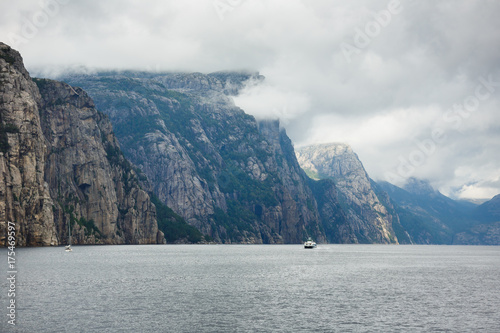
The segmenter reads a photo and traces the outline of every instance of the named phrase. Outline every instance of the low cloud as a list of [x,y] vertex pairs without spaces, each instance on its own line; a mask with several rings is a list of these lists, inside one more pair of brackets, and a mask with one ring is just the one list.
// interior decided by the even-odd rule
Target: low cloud
[[253,115],[258,119],[279,119],[282,125],[286,126],[300,115],[310,110],[310,102],[308,96],[300,92],[284,91],[277,87],[265,83],[251,82],[234,98],[236,104],[242,108],[248,113]]

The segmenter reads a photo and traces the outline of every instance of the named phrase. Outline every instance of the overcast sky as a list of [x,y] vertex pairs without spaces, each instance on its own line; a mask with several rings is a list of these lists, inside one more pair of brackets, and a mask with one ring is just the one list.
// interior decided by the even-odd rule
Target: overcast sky
[[221,70],[255,70],[267,77],[262,85],[250,85],[234,101],[246,111],[258,117],[279,117],[296,146],[329,142],[344,142],[350,144],[363,162],[370,176],[377,180],[388,180],[399,185],[408,177],[426,178],[445,194],[463,198],[490,198],[500,191],[500,1],[490,0],[417,1],[245,0],[169,1],[107,0],[24,0],[20,1],[0,0],[0,39],[20,51],[30,72],[67,66],[211,72]]

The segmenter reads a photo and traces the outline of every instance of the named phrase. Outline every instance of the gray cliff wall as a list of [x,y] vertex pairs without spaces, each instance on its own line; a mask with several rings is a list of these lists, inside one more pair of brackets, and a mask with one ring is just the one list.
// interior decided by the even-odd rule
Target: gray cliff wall
[[36,79],[42,98],[40,111],[44,133],[50,149],[47,158],[45,177],[49,185],[54,203],[55,220],[58,230],[66,232],[65,226],[75,220],[73,236],[75,243],[135,244],[148,243],[156,243],[162,237],[158,233],[155,208],[146,192],[140,188],[137,177],[130,164],[122,155],[108,118],[96,110],[93,102],[82,89],[73,87],[61,82]]
[[16,243],[20,246],[37,246],[58,245],[58,240],[52,212],[52,201],[47,184],[44,179],[47,147],[41,128],[38,107],[40,95],[36,86],[31,80],[28,73],[24,68],[20,54],[5,44],[0,43],[0,107],[2,147],[0,154],[0,244],[6,245],[6,231],[8,222],[14,222],[16,229]]
[[[7,145],[3,145],[0,160],[1,176],[0,181],[1,211],[0,226],[3,236],[6,221],[14,221],[18,226],[17,245],[22,246],[37,246],[66,244],[68,240],[68,226],[72,225],[73,244],[136,244],[164,242],[163,234],[158,230],[155,207],[151,202],[148,194],[140,188],[135,172],[129,162],[123,157],[109,121],[106,116],[96,110],[93,102],[83,90],[56,81],[36,79],[36,85],[24,68],[20,55],[4,44],[0,44],[0,68],[1,82],[0,86],[2,135],[7,138]],[[6,239],[1,239],[3,245]]]

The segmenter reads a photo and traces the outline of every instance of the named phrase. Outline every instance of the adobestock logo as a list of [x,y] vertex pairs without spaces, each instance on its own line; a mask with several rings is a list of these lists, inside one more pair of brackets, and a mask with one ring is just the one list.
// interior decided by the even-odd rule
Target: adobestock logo
[[8,33],[8,39],[11,46],[17,48],[21,45],[36,37],[40,29],[43,29],[49,23],[51,18],[55,17],[60,11],[61,5],[65,5],[72,0],[41,0],[39,3],[40,9],[28,18],[24,17],[22,19],[22,25],[20,30],[20,34],[12,33]]
[[481,102],[490,99],[491,94],[495,92],[495,87],[500,86],[500,81],[498,82],[493,81],[492,75],[489,75],[487,80],[483,77],[478,78],[480,83],[476,86],[474,93],[466,97],[461,104],[459,103],[453,104],[452,108],[448,109],[446,113],[443,116],[443,120],[448,123],[451,123],[454,129],[460,130],[464,120],[469,118],[471,114],[478,110]]
[[[397,183],[405,180],[413,175],[417,168],[425,164],[429,158],[436,152],[438,145],[444,143],[447,138],[445,129],[438,127],[432,129],[430,136],[423,140],[416,142],[416,148],[412,150],[407,156],[399,155],[398,157],[399,163],[393,172],[385,172],[385,180],[392,183]],[[450,124],[453,129],[459,131],[464,122],[464,119],[468,119],[471,115],[479,109],[481,103],[489,99],[496,90],[495,88],[500,86],[500,81],[493,81],[492,75],[489,75],[487,80],[483,77],[479,77],[479,82],[476,86],[473,94],[469,95],[463,99],[462,103],[456,103],[442,115],[442,122]]]
[[387,27],[391,22],[394,15],[398,15],[402,12],[403,8],[399,0],[391,0],[388,4],[386,9],[372,14],[375,19],[366,23],[364,29],[357,27],[355,29],[355,33],[353,37],[353,44],[343,42],[340,44],[340,48],[348,64],[352,62],[352,57],[361,53],[363,49],[367,48],[376,37],[379,36],[383,28]]

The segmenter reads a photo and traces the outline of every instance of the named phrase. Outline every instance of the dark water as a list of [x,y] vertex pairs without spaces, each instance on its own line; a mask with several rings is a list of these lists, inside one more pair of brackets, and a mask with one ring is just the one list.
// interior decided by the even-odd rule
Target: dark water
[[[18,270],[16,284],[17,324],[14,330],[7,322],[7,279],[0,284],[3,310],[0,332],[29,332],[500,332],[500,247],[344,245],[322,245],[312,250],[305,250],[299,245],[188,245],[144,246],[76,246],[71,254],[60,248],[31,248],[17,249]],[[3,258],[5,275],[7,271],[7,252],[3,248],[0,253]]]

